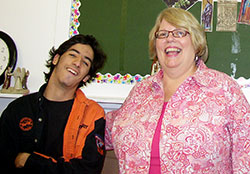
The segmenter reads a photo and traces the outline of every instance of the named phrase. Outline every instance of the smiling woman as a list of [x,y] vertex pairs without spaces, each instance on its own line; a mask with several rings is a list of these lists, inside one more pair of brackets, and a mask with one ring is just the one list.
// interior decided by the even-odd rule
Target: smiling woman
[[[196,52],[192,43],[192,41],[190,35],[180,35],[183,37],[177,37],[173,34],[166,37],[164,38],[156,37],[155,44],[156,50],[156,54],[162,69],[164,73],[164,78],[178,79],[180,78],[185,79],[194,73],[196,69],[196,62],[194,61]],[[159,31],[172,31],[179,30],[181,29],[175,27],[167,22],[163,18],[161,24],[160,22]],[[175,91],[170,92],[170,91],[167,92],[169,96],[170,97]],[[170,98],[166,97],[166,101]],[[166,82],[170,80],[166,79]],[[175,85],[179,86],[179,83]]]
[[181,30],[187,31],[192,39],[192,43],[194,47],[196,55],[201,58],[204,62],[206,62],[208,55],[207,45],[205,33],[203,29],[199,24],[199,23],[194,16],[190,13],[185,14],[177,12],[179,11],[177,10],[173,10],[169,13],[164,15],[164,13],[158,16],[155,25],[152,29],[149,36],[149,49],[150,55],[152,59],[158,59],[154,56],[156,56],[155,49],[155,33],[161,31],[160,27],[161,21],[168,21],[168,23],[172,25],[176,28],[183,29]]
[[[107,149],[114,149],[120,165],[120,173],[135,173],[137,172],[153,174],[158,173],[221,173],[230,174],[234,172],[239,173],[250,170],[249,166],[250,158],[248,151],[244,147],[250,134],[249,126],[248,122],[250,114],[250,106],[236,81],[224,73],[209,68],[203,63],[207,58],[208,49],[204,29],[190,12],[184,10],[179,8],[166,8],[160,12],[152,29],[149,36],[150,40],[149,42],[151,55],[157,58],[161,66],[161,70],[155,74],[136,84],[123,104],[122,107],[117,110],[107,113],[106,118],[106,129],[105,136]],[[166,32],[160,38],[158,34],[162,31]],[[178,34],[174,32],[177,30],[184,30]],[[183,31],[190,33],[185,35]],[[239,144],[235,142],[244,141]]]

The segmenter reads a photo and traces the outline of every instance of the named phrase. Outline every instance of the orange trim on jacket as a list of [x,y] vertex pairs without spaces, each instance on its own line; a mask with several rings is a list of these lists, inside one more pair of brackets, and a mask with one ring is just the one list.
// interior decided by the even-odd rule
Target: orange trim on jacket
[[51,159],[53,161],[51,162],[57,163],[57,161],[53,158],[49,156],[36,152],[33,152],[33,153],[41,156],[42,157],[46,158],[47,159]]
[[105,118],[104,109],[95,102],[89,99],[87,99],[83,92],[79,88],[76,92],[76,97],[73,104],[72,109],[67,122],[64,132],[63,150],[63,154],[65,161],[69,161],[71,159],[76,158],[81,159],[82,157],[82,151],[84,147],[86,138],[87,137],[89,133],[93,131],[95,127],[95,121],[101,118]]

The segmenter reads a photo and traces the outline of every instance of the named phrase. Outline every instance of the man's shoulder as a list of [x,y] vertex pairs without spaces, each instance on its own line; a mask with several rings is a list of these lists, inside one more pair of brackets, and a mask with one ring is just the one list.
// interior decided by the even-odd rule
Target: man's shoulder
[[95,101],[91,99],[87,98],[88,102],[88,106],[97,110],[101,110],[100,111],[104,110],[102,106],[98,103]]
[[82,103],[82,102],[87,104],[89,106],[87,107],[95,108],[100,110],[103,109],[97,102],[87,97],[86,96],[84,92],[80,89],[76,91],[76,96],[78,97],[76,97],[78,101]]
[[18,98],[8,104],[8,105],[4,110],[1,116],[2,117],[8,119],[19,119],[25,115],[28,114],[31,116],[33,111],[34,111],[35,106],[36,102],[37,95],[36,93],[32,93]]
[[20,105],[25,106],[26,103],[30,103],[30,102],[34,103],[34,101],[38,99],[38,92],[34,92],[36,93],[32,93],[30,94],[24,95],[12,101],[9,105],[10,106],[15,106]]

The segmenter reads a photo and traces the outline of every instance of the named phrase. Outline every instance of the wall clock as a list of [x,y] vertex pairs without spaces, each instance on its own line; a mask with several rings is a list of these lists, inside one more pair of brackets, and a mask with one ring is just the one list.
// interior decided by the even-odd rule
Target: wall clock
[[3,84],[5,77],[5,72],[10,66],[10,72],[13,72],[14,69],[16,64],[17,58],[17,49],[15,44],[12,38],[7,34],[1,31],[0,32],[0,85]]

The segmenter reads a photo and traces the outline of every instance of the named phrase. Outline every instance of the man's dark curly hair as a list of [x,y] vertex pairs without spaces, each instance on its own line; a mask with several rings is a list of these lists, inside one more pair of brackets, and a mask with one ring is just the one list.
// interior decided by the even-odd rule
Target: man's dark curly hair
[[[53,71],[55,67],[55,66],[52,62],[54,57],[58,54],[60,56],[62,55],[72,46],[79,43],[81,44],[90,45],[93,50],[94,54],[94,58],[90,69],[88,74],[90,77],[88,81],[86,82],[89,82],[95,78],[96,76],[97,71],[102,68],[106,59],[106,54],[104,53],[96,39],[91,35],[85,35],[79,34],[72,37],[68,40],[61,44],[58,49],[55,49],[53,46],[52,48],[49,52],[50,57],[46,62],[46,67],[49,68],[49,72],[47,73],[44,72],[45,77],[45,81],[48,82]],[[87,84],[86,83],[82,81],[81,81],[78,86],[79,87],[80,87]]]

